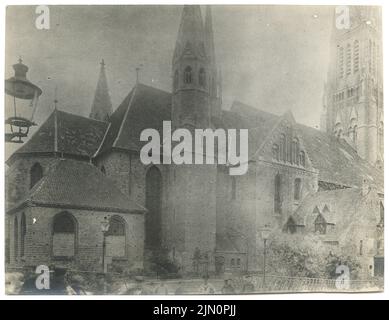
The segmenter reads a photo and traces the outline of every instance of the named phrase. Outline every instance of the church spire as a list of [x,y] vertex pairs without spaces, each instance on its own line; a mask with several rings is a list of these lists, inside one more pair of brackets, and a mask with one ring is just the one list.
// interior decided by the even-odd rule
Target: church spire
[[207,56],[209,63],[209,83],[210,81],[209,90],[211,102],[211,115],[214,117],[219,117],[221,112],[221,106],[222,102],[221,98],[221,70],[217,68],[216,59],[214,41],[213,27],[212,18],[212,11],[211,6],[207,5],[206,7],[205,22],[205,40],[206,46]]
[[215,56],[214,39],[213,32],[212,17],[211,6],[207,5],[206,7],[205,24],[205,38],[207,53],[211,67],[216,68],[215,64]]
[[185,5],[183,9],[174,55],[172,60],[173,86],[172,121],[175,127],[209,128],[210,124],[212,104],[210,97],[210,78],[211,71],[208,54],[206,48],[204,26],[199,5]]
[[94,119],[103,121],[107,121],[109,117],[112,113],[112,105],[109,93],[107,81],[105,71],[105,66],[104,59],[102,59],[101,64],[100,73],[97,85],[93,102],[90,115],[89,117]]
[[204,29],[201,14],[200,6],[196,5],[185,5],[183,9],[175,50],[173,58],[173,64],[184,55],[190,55],[199,58],[206,56],[205,49]]

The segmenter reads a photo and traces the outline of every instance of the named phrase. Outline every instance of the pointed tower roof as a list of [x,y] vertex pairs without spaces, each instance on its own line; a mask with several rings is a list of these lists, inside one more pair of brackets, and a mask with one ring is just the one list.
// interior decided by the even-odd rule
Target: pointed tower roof
[[207,53],[209,60],[210,63],[213,68],[216,68],[215,61],[216,61],[215,56],[214,38],[213,31],[212,15],[211,6],[207,5],[206,7],[205,22],[205,41]]
[[96,120],[107,121],[109,117],[112,113],[112,105],[109,93],[105,70],[104,58],[101,63],[100,73],[95,93],[94,99],[92,105],[91,112],[89,117]]
[[204,29],[203,22],[201,14],[200,6],[196,5],[185,5],[183,11],[180,25],[173,59],[173,63],[183,55],[186,55],[198,57],[206,57],[205,46]]

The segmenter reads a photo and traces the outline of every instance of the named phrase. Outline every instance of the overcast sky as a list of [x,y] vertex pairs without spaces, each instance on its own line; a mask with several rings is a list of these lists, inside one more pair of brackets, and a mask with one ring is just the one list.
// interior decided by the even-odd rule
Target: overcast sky
[[[39,30],[35,28],[35,6],[8,6],[6,25],[6,79],[14,74],[12,67],[20,55],[29,67],[28,78],[43,89],[35,120],[40,125],[53,109],[55,86],[58,87],[58,109],[88,116],[93,98],[99,71],[99,63],[103,57],[114,110],[135,84],[135,68],[141,63],[140,82],[170,91],[171,85],[171,61],[183,6],[50,6],[50,30]],[[327,73],[332,12],[333,8],[328,6],[212,6],[217,63],[221,67],[223,76],[223,109],[229,109],[232,101],[236,99],[266,111],[281,114],[290,109],[298,122],[315,127],[319,125],[324,81]],[[6,100],[7,106],[12,101]]]

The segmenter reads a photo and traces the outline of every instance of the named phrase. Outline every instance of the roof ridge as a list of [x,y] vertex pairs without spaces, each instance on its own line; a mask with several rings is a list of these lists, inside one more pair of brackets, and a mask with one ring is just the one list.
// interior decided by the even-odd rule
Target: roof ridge
[[55,110],[60,113],[62,113],[68,115],[77,117],[89,120],[96,122],[103,123],[107,123],[107,124],[110,122],[101,120],[91,118],[83,115],[73,113],[61,110],[57,110],[59,109]]
[[166,94],[172,95],[171,94],[173,93],[153,86],[146,84],[138,82],[136,86],[145,87],[155,90],[162,92]]
[[127,108],[122,119],[120,127],[116,137],[112,145],[112,147],[115,147],[117,143],[123,129],[125,120],[127,119],[128,115],[130,109],[135,96],[137,94],[138,90],[137,91],[139,84],[138,82],[134,87],[132,91],[132,94],[130,100],[129,100]]

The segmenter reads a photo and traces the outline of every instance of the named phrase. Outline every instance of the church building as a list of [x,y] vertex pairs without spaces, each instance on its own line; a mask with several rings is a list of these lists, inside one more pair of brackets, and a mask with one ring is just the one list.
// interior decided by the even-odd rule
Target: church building
[[[373,257],[379,242],[373,234],[381,220],[380,212],[383,200],[383,174],[376,162],[382,159],[382,75],[377,61],[369,57],[378,56],[379,37],[371,25],[356,26],[348,33],[333,36],[338,54],[332,58],[325,98],[325,130],[321,131],[298,123],[290,111],[280,116],[260,110],[260,106],[249,106],[236,100],[230,107],[222,104],[221,74],[215,53],[211,8],[206,8],[203,22],[200,6],[184,6],[171,66],[173,76],[171,93],[138,82],[113,112],[106,76],[106,66],[103,61],[89,118],[55,109],[34,135],[7,160],[6,195],[7,262],[10,268],[43,264],[65,266],[75,270],[102,271],[102,254],[112,270],[139,272],[146,270],[155,256],[163,252],[182,274],[193,274],[258,271],[261,267],[263,246],[261,232],[265,227],[277,232],[318,232],[324,235],[331,227],[337,230],[329,242],[342,247],[344,232],[354,222],[349,213],[343,214],[337,201],[345,191],[356,197],[366,184],[375,194],[370,199],[377,210],[363,212],[368,218]],[[197,165],[157,164],[144,165],[140,159],[140,152],[145,142],[139,141],[143,129],[154,128],[162,135],[162,121],[171,121],[172,128],[201,129],[248,129],[249,165],[246,175],[229,176],[228,165],[216,164]],[[109,222],[109,230],[101,232],[105,221]],[[355,18],[352,23],[362,23],[360,19]],[[344,57],[338,56],[342,47]]]

